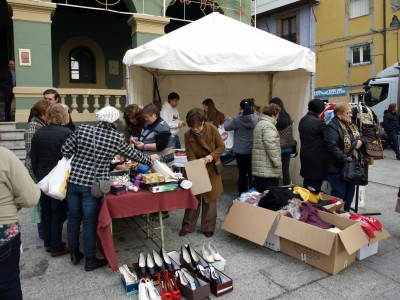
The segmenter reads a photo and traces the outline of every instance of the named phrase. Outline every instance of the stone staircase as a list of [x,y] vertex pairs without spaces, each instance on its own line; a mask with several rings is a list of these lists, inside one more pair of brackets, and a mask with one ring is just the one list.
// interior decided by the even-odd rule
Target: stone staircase
[[24,129],[16,129],[16,122],[0,122],[0,146],[7,148],[14,152],[21,160],[23,163],[25,160],[26,154],[24,136]]

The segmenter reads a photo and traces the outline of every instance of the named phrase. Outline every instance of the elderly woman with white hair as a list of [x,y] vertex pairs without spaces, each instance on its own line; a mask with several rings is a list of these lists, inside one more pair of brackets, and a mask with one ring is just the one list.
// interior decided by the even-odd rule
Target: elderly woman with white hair
[[[76,266],[85,255],[85,271],[90,271],[107,265],[107,259],[96,259],[96,233],[100,208],[101,199],[93,197],[91,193],[91,187],[95,180],[109,180],[109,169],[111,160],[118,154],[133,160],[150,166],[153,161],[158,158],[158,154],[148,155],[136,150],[125,142],[124,135],[116,130],[120,115],[117,109],[108,105],[96,113],[97,122],[94,126],[85,124],[80,126],[69,138],[62,147],[61,152],[68,159],[74,155],[71,165],[71,170],[67,192],[67,196],[69,216],[67,225],[68,239],[68,244],[71,251],[71,262]],[[79,249],[79,239],[80,225],[83,220],[83,235],[84,253],[82,254]]]

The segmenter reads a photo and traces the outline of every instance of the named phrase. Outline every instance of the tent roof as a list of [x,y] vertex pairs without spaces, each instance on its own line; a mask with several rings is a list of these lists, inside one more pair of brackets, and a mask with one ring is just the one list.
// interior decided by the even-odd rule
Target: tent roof
[[293,43],[261,30],[225,16],[217,12],[215,12],[200,19],[134,49],[128,50],[123,59],[124,64],[164,70],[204,72],[252,72],[275,71],[287,71],[301,68],[311,72],[315,72],[315,54],[308,48]]

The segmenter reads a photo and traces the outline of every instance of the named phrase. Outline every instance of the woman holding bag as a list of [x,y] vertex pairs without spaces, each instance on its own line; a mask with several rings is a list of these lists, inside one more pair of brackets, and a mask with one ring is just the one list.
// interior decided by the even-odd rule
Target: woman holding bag
[[[64,143],[73,131],[66,127],[69,121],[68,107],[59,103],[51,105],[46,111],[45,116],[47,126],[40,128],[34,135],[32,139],[31,150],[31,156],[32,170],[38,182],[44,178],[57,164],[62,157],[61,148]],[[63,224],[67,217],[67,202],[63,201],[57,200],[41,192],[42,219],[44,240],[44,245],[46,252],[50,252],[52,258],[70,253],[69,250],[62,241],[62,236]]]
[[[347,156],[351,155],[351,149],[353,145],[355,150],[359,150],[363,145],[359,131],[356,125],[352,121],[352,109],[349,103],[343,102],[335,104],[334,112],[334,116],[332,120],[327,126],[325,132],[325,142],[327,149],[327,177],[331,187],[332,188],[331,195],[342,199],[345,203],[344,207],[345,211],[349,211],[355,191],[355,185],[347,182],[343,180],[341,173],[344,166],[347,161],[352,160]],[[360,150],[357,155],[361,155]]]

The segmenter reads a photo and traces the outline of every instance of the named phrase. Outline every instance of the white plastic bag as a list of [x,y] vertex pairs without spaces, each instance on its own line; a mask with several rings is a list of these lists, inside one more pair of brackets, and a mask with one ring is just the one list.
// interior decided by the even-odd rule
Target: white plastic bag
[[48,194],[49,190],[49,185],[50,179],[54,173],[55,168],[53,168],[42,180],[37,183],[37,184],[42,191],[46,194]]
[[233,147],[234,139],[234,131],[225,131],[224,127],[225,126],[221,125],[219,127],[218,125],[218,130],[224,142],[225,146],[226,149],[230,149]]
[[164,176],[165,180],[165,182],[177,182],[178,180],[178,179],[173,172],[165,163],[161,163],[159,160],[155,160],[153,163],[152,167],[156,172],[161,174]]
[[50,177],[49,186],[49,190],[47,194],[54,199],[61,200],[65,199],[67,190],[68,180],[71,168],[71,164],[72,158],[68,160],[64,157],[58,162],[56,167],[51,171],[54,174]]

